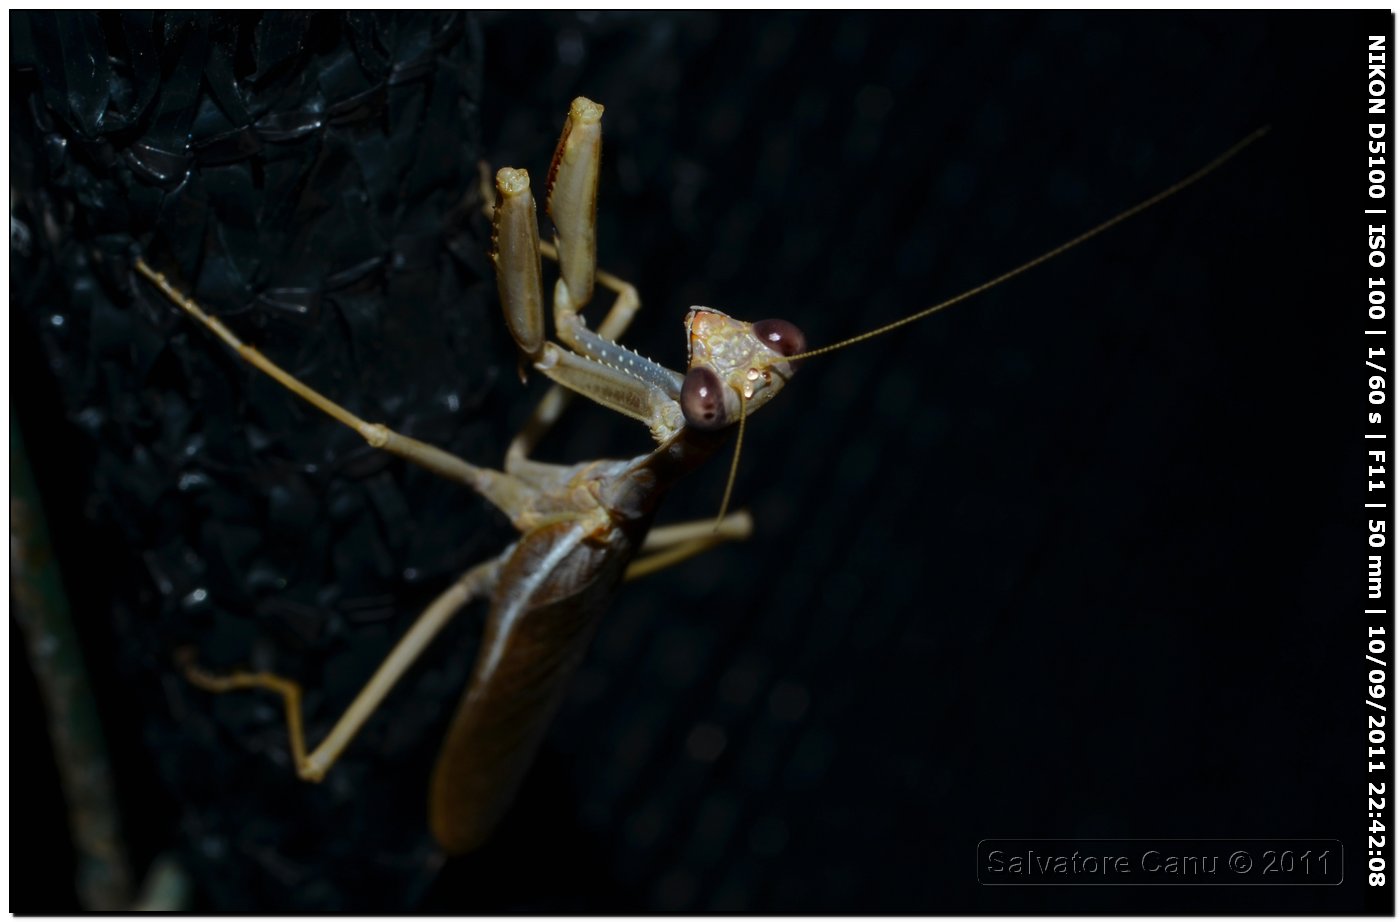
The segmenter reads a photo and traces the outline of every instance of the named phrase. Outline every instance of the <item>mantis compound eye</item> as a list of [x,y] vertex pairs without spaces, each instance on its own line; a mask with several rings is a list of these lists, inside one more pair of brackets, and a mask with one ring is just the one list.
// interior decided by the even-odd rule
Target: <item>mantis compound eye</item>
[[680,406],[687,425],[703,430],[715,430],[727,425],[727,414],[722,391],[722,383],[714,371],[704,367],[694,367],[687,372],[681,389]]
[[792,323],[779,319],[767,319],[753,323],[752,332],[767,346],[785,357],[798,354],[806,350],[806,342],[804,334]]

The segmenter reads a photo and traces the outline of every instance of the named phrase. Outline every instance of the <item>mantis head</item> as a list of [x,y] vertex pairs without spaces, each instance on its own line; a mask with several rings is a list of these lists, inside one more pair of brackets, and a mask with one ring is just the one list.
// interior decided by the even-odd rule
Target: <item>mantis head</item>
[[764,405],[783,388],[793,373],[793,366],[785,359],[806,350],[805,336],[794,324],[778,318],[750,323],[738,320],[712,308],[694,307],[686,315],[688,362],[679,402],[687,426],[703,430],[717,430],[733,424]]

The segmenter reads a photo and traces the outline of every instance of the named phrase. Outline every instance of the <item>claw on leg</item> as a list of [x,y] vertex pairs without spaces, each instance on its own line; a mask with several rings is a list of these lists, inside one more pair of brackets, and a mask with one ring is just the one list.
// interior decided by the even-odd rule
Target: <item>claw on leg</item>
[[596,264],[596,239],[595,226],[599,169],[601,157],[601,120],[604,106],[579,96],[573,101],[552,161],[547,188],[547,210],[555,226],[562,278],[568,295],[563,301],[556,295],[556,325],[563,326],[559,321],[559,313],[575,314],[587,304],[592,296]]
[[504,168],[497,172],[496,187],[498,195],[493,217],[493,241],[492,258],[495,265],[500,297],[507,324],[524,357],[531,362],[539,360],[545,336],[539,237],[535,201],[531,192],[529,174],[523,170]]
[[[674,404],[680,393],[682,376],[616,343],[640,304],[634,287],[611,275],[597,272],[595,223],[601,148],[602,106],[580,96],[573,101],[552,161],[547,186],[547,208],[556,230],[554,246],[540,243],[528,175],[523,170],[503,169],[496,176],[497,201],[493,214],[493,254],[506,321],[525,359],[560,385],[646,423],[658,440],[664,440],[682,425]],[[525,431],[512,444],[505,463],[508,471],[519,468],[544,431],[554,422],[566,402],[561,393],[551,392],[537,409]],[[559,260],[560,275],[552,293],[556,337],[570,352],[544,341],[540,255]],[[589,329],[580,312],[591,297],[596,283],[618,294],[598,332]]]

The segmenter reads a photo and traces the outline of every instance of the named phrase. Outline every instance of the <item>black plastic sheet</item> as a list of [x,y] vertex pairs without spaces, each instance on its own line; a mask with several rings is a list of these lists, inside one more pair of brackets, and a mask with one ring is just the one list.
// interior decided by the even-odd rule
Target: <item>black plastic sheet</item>
[[[279,708],[255,695],[213,700],[175,676],[173,653],[191,644],[211,669],[251,663],[304,681],[314,715],[327,694],[340,699],[312,721],[313,735],[374,668],[377,644],[399,631],[395,617],[495,546],[500,527],[476,499],[376,456],[243,365],[131,273],[138,252],[279,362],[356,409],[470,456],[495,458],[502,425],[476,415],[499,376],[477,213],[481,45],[475,24],[462,14],[321,14],[37,13],[15,15],[12,66],[19,101],[12,111],[14,217],[34,245],[13,258],[12,293],[29,337],[37,331],[69,414],[91,439],[91,469],[69,470],[61,489],[90,494],[109,546],[70,535],[67,565],[89,593],[99,666],[116,672],[123,694],[108,707],[137,757],[126,820],[149,849],[175,848],[207,909],[400,909],[413,904],[437,862],[426,838],[422,786],[434,743],[428,727],[451,702],[450,690],[414,709],[411,687],[401,700],[407,710],[364,746],[364,761],[322,786],[304,785],[289,771]],[[358,777],[392,764],[367,809]],[[251,765],[278,766],[265,786]],[[29,418],[41,432],[58,421]]]

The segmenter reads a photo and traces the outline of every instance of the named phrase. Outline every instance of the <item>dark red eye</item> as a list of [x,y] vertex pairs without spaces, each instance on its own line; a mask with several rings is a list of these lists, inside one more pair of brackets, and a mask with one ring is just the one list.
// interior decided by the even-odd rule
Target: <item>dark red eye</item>
[[782,319],[768,319],[755,322],[752,326],[753,333],[767,346],[785,357],[806,351],[805,335],[793,324]]
[[724,427],[728,421],[719,377],[706,367],[695,367],[686,374],[681,390],[680,403],[683,415],[688,425],[700,430],[714,430]]

